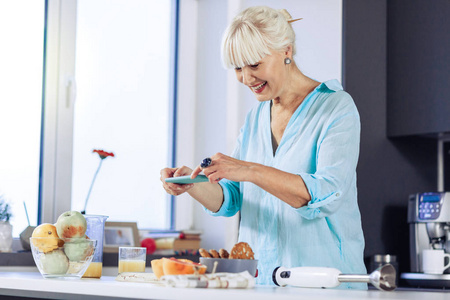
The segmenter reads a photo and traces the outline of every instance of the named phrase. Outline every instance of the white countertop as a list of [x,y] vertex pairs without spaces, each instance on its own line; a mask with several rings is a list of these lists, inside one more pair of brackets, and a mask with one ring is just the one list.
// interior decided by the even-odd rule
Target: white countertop
[[26,297],[44,297],[48,299],[79,299],[83,298],[90,299],[96,298],[115,299],[183,299],[187,300],[212,299],[216,300],[243,299],[249,300],[254,299],[260,300],[287,299],[301,299],[328,300],[338,299],[342,300],[353,299],[389,299],[396,300],[400,299],[415,300],[450,300],[450,294],[443,292],[403,291],[386,292],[375,290],[362,291],[354,290],[320,289],[301,288],[291,287],[259,286],[252,289],[215,289],[173,288],[157,286],[149,283],[117,282],[114,276],[104,276],[100,279],[45,279],[37,272],[0,272],[0,295],[10,295]]

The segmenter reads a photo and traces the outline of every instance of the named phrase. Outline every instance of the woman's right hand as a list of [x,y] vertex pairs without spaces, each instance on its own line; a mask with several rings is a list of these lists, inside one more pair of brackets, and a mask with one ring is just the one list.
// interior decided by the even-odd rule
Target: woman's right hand
[[160,171],[161,176],[160,180],[161,180],[163,184],[163,188],[167,191],[166,192],[172,195],[177,196],[184,193],[189,190],[195,185],[193,184],[182,184],[170,183],[165,181],[166,178],[177,177],[182,176],[189,175],[192,173],[192,169],[189,168],[185,166],[183,166],[179,168],[165,168]]

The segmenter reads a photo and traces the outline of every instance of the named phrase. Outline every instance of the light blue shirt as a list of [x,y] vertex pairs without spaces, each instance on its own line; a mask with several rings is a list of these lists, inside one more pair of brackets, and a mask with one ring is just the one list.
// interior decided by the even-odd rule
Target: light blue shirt
[[[204,209],[214,216],[233,216],[240,210],[239,241],[246,241],[252,248],[258,261],[257,284],[273,284],[272,277],[273,270],[278,266],[289,267],[309,266],[334,267],[347,274],[367,274],[363,260],[364,240],[359,209],[357,202],[356,169],[359,154],[360,132],[360,123],[359,114],[351,96],[345,92],[338,80],[331,80],[321,84],[307,96],[291,117],[276,151],[273,155],[270,121],[270,101],[262,102],[248,113],[244,125],[241,129],[233,155],[237,159],[261,164],[301,176],[311,196],[311,200],[306,206],[296,209],[276,197],[250,182],[235,182],[224,179],[220,181],[225,201],[217,213]],[[342,283],[338,288],[352,288],[367,289],[367,284],[351,283]]]

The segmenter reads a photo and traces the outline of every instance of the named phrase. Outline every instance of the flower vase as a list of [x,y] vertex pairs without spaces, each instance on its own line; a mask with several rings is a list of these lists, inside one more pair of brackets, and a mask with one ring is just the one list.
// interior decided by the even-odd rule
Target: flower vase
[[13,237],[12,236],[12,225],[7,221],[0,221],[0,252],[11,252],[12,250]]

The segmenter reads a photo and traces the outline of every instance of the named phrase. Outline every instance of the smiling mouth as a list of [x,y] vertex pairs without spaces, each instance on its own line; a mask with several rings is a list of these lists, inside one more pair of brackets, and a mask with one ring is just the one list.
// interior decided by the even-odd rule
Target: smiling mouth
[[257,93],[260,93],[266,85],[267,83],[267,81],[260,84],[261,85],[253,86],[251,88],[252,90]]

